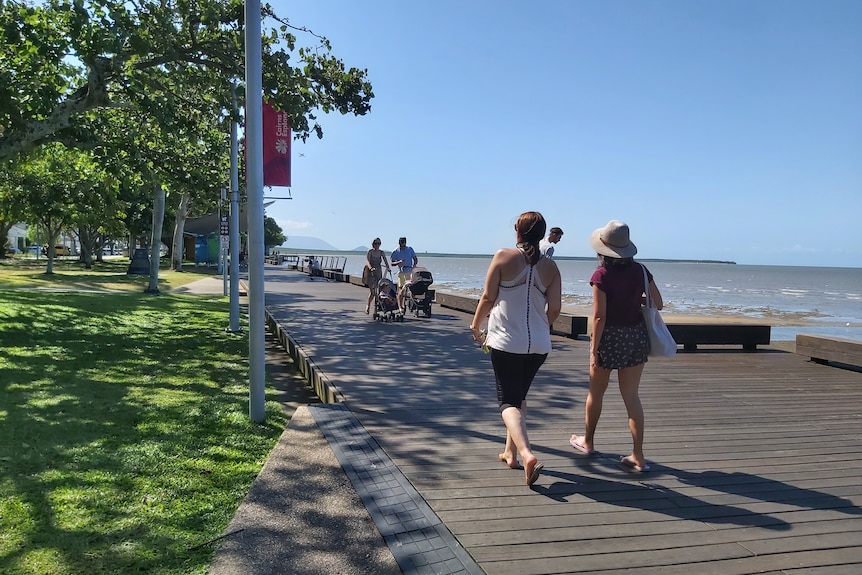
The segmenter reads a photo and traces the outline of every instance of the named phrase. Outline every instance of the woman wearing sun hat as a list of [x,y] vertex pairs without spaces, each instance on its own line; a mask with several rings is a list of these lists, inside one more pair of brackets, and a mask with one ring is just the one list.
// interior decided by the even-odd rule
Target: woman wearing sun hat
[[648,334],[641,310],[644,287],[644,269],[647,274],[651,299],[659,310],[663,307],[662,298],[650,272],[632,259],[638,250],[631,240],[628,224],[613,219],[605,226],[594,231],[590,237],[590,244],[598,255],[599,265],[590,280],[593,294],[593,323],[590,347],[590,380],[585,412],[585,436],[571,435],[570,444],[577,450],[588,455],[595,454],[594,437],[602,409],[603,397],[607,389],[612,371],[617,369],[620,392],[626,408],[633,441],[633,449],[630,455],[621,458],[621,464],[635,471],[648,471],[649,467],[643,454],[644,414],[638,391],[640,380],[649,349]]

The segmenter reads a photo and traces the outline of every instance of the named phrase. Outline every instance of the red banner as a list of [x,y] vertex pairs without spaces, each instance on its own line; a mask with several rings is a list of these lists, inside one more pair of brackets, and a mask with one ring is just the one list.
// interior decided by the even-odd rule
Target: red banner
[[292,132],[287,113],[277,111],[264,101],[262,113],[263,127],[263,186],[291,186],[291,154]]

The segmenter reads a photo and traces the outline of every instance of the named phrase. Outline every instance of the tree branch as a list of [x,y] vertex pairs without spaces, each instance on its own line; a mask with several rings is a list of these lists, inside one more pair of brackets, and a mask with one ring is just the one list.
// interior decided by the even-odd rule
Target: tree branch
[[23,128],[12,130],[0,139],[0,160],[8,159],[20,152],[30,151],[44,139],[72,125],[72,118],[76,115],[98,107],[109,107],[111,103],[106,85],[112,75],[113,65],[111,59],[100,58],[88,66],[87,82],[66,98],[45,119],[29,121]]

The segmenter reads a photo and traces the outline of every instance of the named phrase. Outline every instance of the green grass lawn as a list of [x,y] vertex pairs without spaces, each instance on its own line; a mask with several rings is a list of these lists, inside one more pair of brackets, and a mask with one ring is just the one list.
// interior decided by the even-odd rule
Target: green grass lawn
[[[5,262],[0,268],[0,573],[7,575],[30,574],[205,573],[215,546],[206,544],[223,531],[285,426],[285,416],[277,401],[266,401],[267,419],[264,425],[251,424],[248,415],[247,336],[228,333],[228,298],[143,293],[147,277],[122,278],[117,269],[89,272],[62,264],[55,275],[44,278],[44,270],[23,270]],[[114,289],[125,284],[126,293],[88,291],[56,292],[53,288]],[[193,280],[201,277],[177,272]]]
[[[11,288],[91,290],[96,289],[119,291],[143,291],[148,285],[149,277],[144,275],[127,275],[130,259],[122,257],[110,258],[95,264],[89,271],[75,258],[66,257],[56,258],[53,263],[53,274],[46,274],[47,261],[46,257],[16,256],[0,259],[0,288]],[[210,275],[214,273],[211,268],[187,266],[182,272],[171,271],[164,259],[159,272],[160,290],[169,290],[199,279],[205,274]]]

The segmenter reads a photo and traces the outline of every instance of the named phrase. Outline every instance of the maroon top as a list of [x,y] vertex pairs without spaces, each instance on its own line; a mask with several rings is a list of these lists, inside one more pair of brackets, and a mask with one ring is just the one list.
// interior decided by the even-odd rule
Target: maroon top
[[[641,306],[644,287],[643,273],[640,264],[634,262],[628,265],[614,265],[607,268],[603,266],[596,269],[590,280],[590,286],[594,285],[606,294],[607,302],[605,324],[611,326],[632,326],[644,321],[640,310]],[[653,275],[647,270],[648,281],[652,281]]]

